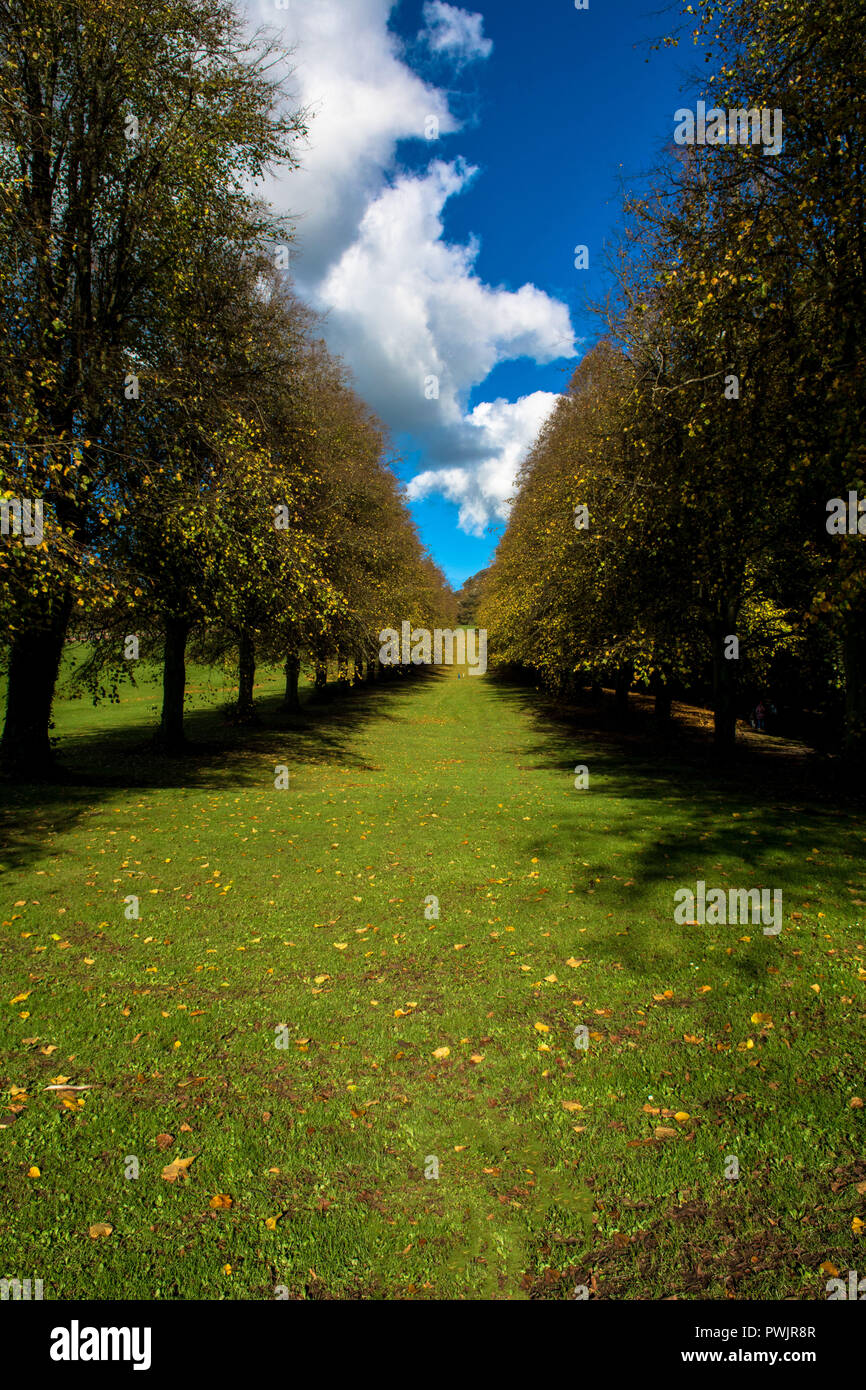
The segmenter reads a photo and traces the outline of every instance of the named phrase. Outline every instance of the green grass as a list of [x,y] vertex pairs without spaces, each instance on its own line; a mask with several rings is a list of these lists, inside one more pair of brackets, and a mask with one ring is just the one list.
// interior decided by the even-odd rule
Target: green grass
[[[534,693],[449,672],[356,692],[300,719],[279,714],[277,672],[261,681],[263,727],[247,733],[224,723],[220,677],[193,670],[190,730],[203,747],[179,762],[153,757],[144,743],[158,693],[147,672],[115,707],[60,700],[55,715],[68,784],[3,790],[2,920],[3,1192],[0,1275],[43,1278],[46,1298],[273,1298],[279,1285],[293,1298],[572,1298],[577,1284],[605,1298],[825,1298],[823,1264],[862,1269],[863,1243],[852,1224],[866,1213],[862,1135],[864,980],[864,838],[860,817],[811,793],[807,777],[755,753],[742,770],[708,771],[696,759],[551,718]],[[672,891],[702,878],[713,885],[783,889],[784,931],[774,939],[755,927],[675,926]],[[194,1156],[187,1181],[160,1177],[173,1158]],[[88,1089],[65,1098],[44,1089],[59,1076]],[[589,764],[590,790],[575,790],[573,766]],[[289,766],[289,790],[274,790],[275,765]],[[124,898],[139,896],[140,920],[126,920]],[[574,1046],[578,1024],[592,1030],[587,1051]],[[424,917],[429,894],[439,898],[439,920]],[[727,1155],[737,1156],[740,1178],[725,1179]],[[215,1194],[232,1197],[230,1209],[211,1209]]]

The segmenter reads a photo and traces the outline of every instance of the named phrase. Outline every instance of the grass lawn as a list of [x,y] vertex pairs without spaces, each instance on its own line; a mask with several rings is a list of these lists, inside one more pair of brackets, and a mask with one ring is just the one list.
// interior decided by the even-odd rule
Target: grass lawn
[[[46,1298],[574,1298],[576,1285],[601,1298],[824,1298],[829,1269],[864,1268],[866,1170],[863,1142],[866,867],[862,815],[815,791],[808,761],[793,770],[766,745],[735,768],[711,771],[682,743],[667,753],[642,739],[552,718],[534,692],[447,671],[357,692],[294,720],[279,713],[279,673],[261,679],[262,728],[245,734],[222,721],[220,677],[193,669],[190,731],[203,747],[179,762],[154,757],[144,743],[158,693],[150,672],[114,706],[61,699],[55,712],[62,757],[74,774],[65,785],[2,790],[2,1220],[0,1275],[42,1278]],[[700,878],[710,886],[783,889],[783,928],[675,925],[673,891]],[[574,788],[574,764],[590,767],[589,790]],[[171,1182],[162,1171],[178,1159],[195,1160]],[[290,786],[275,790],[275,767],[286,765]],[[576,1026],[589,1029],[588,1048],[574,1045]]]

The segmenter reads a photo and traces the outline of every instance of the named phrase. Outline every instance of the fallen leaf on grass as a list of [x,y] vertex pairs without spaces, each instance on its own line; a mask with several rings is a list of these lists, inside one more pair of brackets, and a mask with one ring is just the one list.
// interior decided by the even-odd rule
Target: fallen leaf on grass
[[580,1102],[572,1101],[563,1101],[562,1104],[563,1108],[570,1112],[582,1111],[584,1107]]
[[229,1209],[233,1204],[233,1199],[229,1196],[225,1194],[216,1194],[210,1200],[209,1206],[213,1209]]
[[41,1176],[41,1172],[38,1166],[33,1165],[29,1168],[27,1176],[30,1178],[37,1178]]
[[188,1169],[195,1160],[195,1155],[188,1158],[180,1158],[175,1160],[164,1168],[161,1175],[164,1180],[173,1182],[182,1174],[186,1175]]
[[156,1142],[159,1149],[164,1150],[171,1146],[174,1142],[174,1136],[169,1133],[161,1133],[156,1136]]
[[663,1139],[673,1138],[677,1136],[677,1131],[673,1128],[662,1126],[655,1127],[654,1133],[656,1138]]
[[434,1049],[434,1051],[431,1055],[435,1058],[442,1059],[447,1058],[450,1054],[450,1047],[444,1046]]
[[94,1223],[89,1228],[89,1236],[94,1239],[108,1236],[112,1233],[113,1227],[106,1223]]
[[544,1034],[549,1033],[550,1029],[549,1025],[541,1022],[535,1022],[534,1027],[535,1031]]

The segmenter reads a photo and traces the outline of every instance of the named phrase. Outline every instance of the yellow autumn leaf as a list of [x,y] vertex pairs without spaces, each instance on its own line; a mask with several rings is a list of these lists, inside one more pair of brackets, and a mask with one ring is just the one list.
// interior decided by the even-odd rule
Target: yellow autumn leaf
[[89,1228],[89,1234],[91,1238],[96,1239],[100,1237],[105,1237],[111,1234],[113,1230],[112,1226],[106,1223],[94,1223]]
[[442,1059],[447,1058],[450,1054],[450,1047],[446,1046],[442,1046],[434,1050],[432,1054],[433,1058]]
[[674,1119],[681,1123],[688,1121],[690,1117],[689,1113],[684,1111],[677,1111],[674,1115]]
[[8,1002],[12,1005],[25,1001],[29,996],[32,991],[26,991],[15,996]]
[[549,1033],[550,1029],[548,1025],[544,1023],[540,1022],[535,1022],[534,1027],[537,1032],[544,1034]]
[[563,1108],[570,1112],[583,1111],[583,1106],[580,1102],[572,1101],[563,1101],[562,1104]]
[[852,1222],[852,1230],[854,1234],[859,1235],[866,1229],[866,1223],[860,1217],[855,1217]]
[[38,1166],[34,1165],[29,1168],[27,1176],[30,1178],[37,1178],[41,1176],[41,1172]]
[[231,1208],[233,1201],[231,1197],[225,1194],[216,1194],[210,1199],[209,1208],[222,1210]]
[[178,1158],[164,1168],[161,1175],[166,1181],[173,1182],[182,1174],[186,1175],[189,1167],[195,1160],[195,1155],[188,1158]]

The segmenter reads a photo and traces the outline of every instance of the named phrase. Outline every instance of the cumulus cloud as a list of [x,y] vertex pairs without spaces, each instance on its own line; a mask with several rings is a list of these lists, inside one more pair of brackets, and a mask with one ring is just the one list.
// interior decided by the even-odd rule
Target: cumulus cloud
[[301,151],[301,168],[287,176],[267,178],[261,191],[275,206],[297,217],[299,255],[295,270],[312,287],[354,238],[365,209],[382,188],[394,164],[398,141],[410,139],[424,140],[429,118],[434,116],[441,136],[458,131],[459,124],[449,111],[447,94],[421,79],[403,60],[400,42],[386,27],[394,0],[292,0],[288,11],[275,11],[271,0],[246,0],[249,13],[256,23],[279,29],[281,44],[292,50],[290,87],[299,103],[310,111],[309,137]]
[[465,427],[476,434],[476,439],[467,438],[464,443],[473,443],[475,458],[471,466],[455,466],[427,470],[415,476],[406,487],[409,500],[420,500],[433,494],[442,495],[459,506],[458,525],[469,534],[481,535],[490,520],[506,521],[519,466],[558,399],[555,393],[538,391],[512,402],[501,398],[495,401],[479,403],[465,418]]
[[421,36],[433,52],[446,54],[460,66],[469,62],[489,57],[493,48],[492,41],[483,36],[483,16],[478,13],[471,13],[446,3],[442,0],[427,0],[422,11],[426,26]]
[[548,363],[573,348],[567,309],[533,286],[525,285],[515,292],[485,285],[474,271],[478,244],[450,245],[443,240],[442,211],[447,200],[467,187],[477,171],[458,162],[435,161],[423,176],[401,176],[367,208],[355,241],[319,286],[320,297],[328,306],[333,338],[352,359],[361,392],[400,431],[426,432],[443,426],[472,425],[472,416],[464,416],[464,402],[472,386],[482,382],[498,362],[523,355]]
[[[445,91],[423,80],[410,66],[399,39],[387,27],[394,0],[292,0],[290,11],[275,13],[268,0],[247,0],[253,19],[284,25],[283,42],[294,47],[292,82],[299,102],[310,109],[312,121],[301,170],[269,181],[262,191],[279,208],[297,216],[297,252],[291,268],[301,291],[325,316],[325,337],[349,364],[361,393],[395,434],[408,434],[430,464],[408,487],[411,498],[440,493],[459,505],[458,525],[477,535],[491,518],[503,519],[517,464],[555,398],[541,391],[513,402],[498,400],[467,410],[470,394],[500,362],[525,356],[541,364],[574,355],[575,346],[567,307],[530,283],[513,290],[486,284],[477,272],[478,242],[447,243],[441,216],[448,199],[463,195],[483,174],[458,158],[443,158],[436,141],[425,139],[433,116],[440,136],[460,131]],[[428,48],[447,56],[458,65],[490,55],[481,16],[437,0],[427,0],[421,36]],[[430,156],[419,172],[400,168],[396,158],[399,142],[414,138]]]

